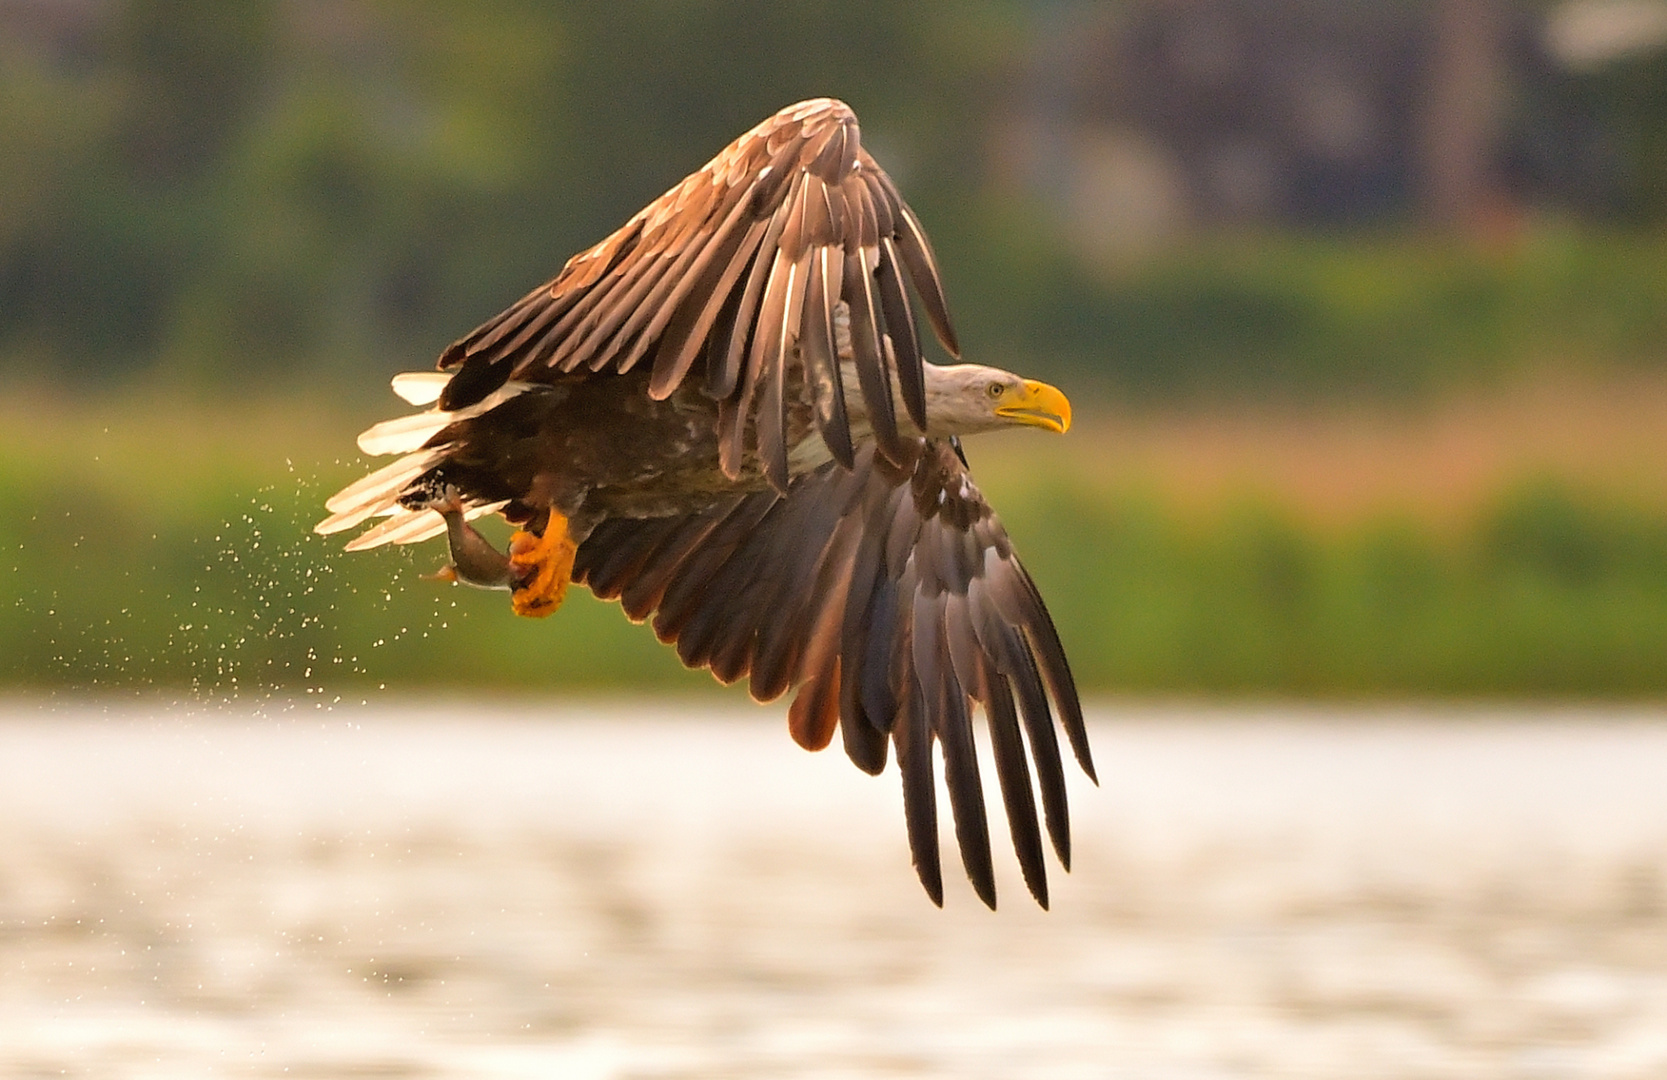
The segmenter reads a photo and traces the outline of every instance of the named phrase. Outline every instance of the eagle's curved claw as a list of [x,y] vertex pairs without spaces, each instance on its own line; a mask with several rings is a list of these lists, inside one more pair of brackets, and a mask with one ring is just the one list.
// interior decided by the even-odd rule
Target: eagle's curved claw
[[529,531],[518,531],[512,536],[509,547],[508,566],[518,582],[513,586],[512,603],[515,614],[530,617],[544,617],[553,613],[563,602],[572,571],[577,548],[568,531],[566,517],[552,510],[541,536]]

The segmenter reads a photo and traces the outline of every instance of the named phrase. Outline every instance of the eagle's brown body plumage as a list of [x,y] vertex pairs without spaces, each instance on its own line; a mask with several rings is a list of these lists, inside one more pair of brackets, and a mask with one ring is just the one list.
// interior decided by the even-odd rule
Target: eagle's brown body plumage
[[[617,376],[557,375],[546,388],[517,395],[482,417],[463,420],[435,437],[453,445],[444,462],[429,474],[428,484],[451,483],[485,503],[509,499],[511,520],[524,520],[535,508],[552,507],[568,518],[574,538],[582,541],[596,522],[612,517],[657,517],[697,509],[738,490],[762,490],[769,487],[753,455],[733,480],[717,466],[717,404],[690,386],[680,387],[664,400],[647,396],[648,372],[635,371]],[[802,410],[791,410],[787,430],[795,443],[816,435]],[[423,506],[421,490],[404,496],[409,505]]]
[[[990,368],[925,363],[914,321],[917,302],[945,348],[958,353],[934,258],[918,221],[860,144],[855,117],[843,103],[821,98],[792,106],[758,126],[537,289],[444,352],[439,376],[395,380],[403,397],[435,408],[373,427],[360,438],[365,451],[405,456],[331,498],[322,533],[385,517],[349,547],[419,540],[448,529],[463,580],[510,585],[524,614],[552,611],[570,577],[644,621],[691,666],[706,666],[725,683],[747,677],[759,701],[796,689],[788,726],[801,746],[822,748],[837,732],[854,763],[878,773],[894,748],[903,778],[908,835],[921,881],[941,904],[933,743],[939,744],[962,861],[980,898],[995,906],[988,828],[972,728],[973,707],[983,708],[1010,831],[1029,891],[1048,903],[1032,768],[1051,845],[1068,867],[1069,835],[1063,771],[1050,697],[1077,761],[1093,776],[1081,711],[1065,654],[1035,586],[1015,557],[1004,529],[970,478],[954,436],[1020,422],[1064,431],[1070,408],[1057,390]],[[480,547],[465,518],[495,511],[524,526],[502,564]]]

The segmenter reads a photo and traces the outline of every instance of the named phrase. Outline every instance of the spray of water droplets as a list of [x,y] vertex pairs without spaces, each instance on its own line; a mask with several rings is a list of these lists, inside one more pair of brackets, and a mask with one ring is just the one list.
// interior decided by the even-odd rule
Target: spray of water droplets
[[16,537],[0,534],[0,540],[13,554],[13,577],[19,587],[0,633],[0,644],[16,644],[7,661],[12,683],[117,696],[163,692],[181,693],[199,704],[235,700],[243,705],[325,708],[383,690],[406,671],[430,662],[416,642],[431,649],[468,616],[456,591],[414,580],[417,555],[403,550],[351,556],[341,552],[339,540],[313,535],[310,524],[320,515],[325,485],[288,463],[288,479],[216,501],[208,494],[193,512],[147,522],[95,491],[68,500],[68,509],[24,516]]

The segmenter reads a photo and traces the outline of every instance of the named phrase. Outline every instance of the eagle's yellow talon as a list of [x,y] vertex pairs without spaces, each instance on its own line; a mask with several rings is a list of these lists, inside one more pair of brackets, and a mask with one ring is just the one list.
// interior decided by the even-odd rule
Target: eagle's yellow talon
[[544,617],[553,613],[562,603],[570,580],[577,548],[568,534],[566,517],[552,511],[542,536],[526,531],[516,531],[509,542],[509,561],[512,568],[527,575],[512,593],[512,607],[516,614],[529,617]]

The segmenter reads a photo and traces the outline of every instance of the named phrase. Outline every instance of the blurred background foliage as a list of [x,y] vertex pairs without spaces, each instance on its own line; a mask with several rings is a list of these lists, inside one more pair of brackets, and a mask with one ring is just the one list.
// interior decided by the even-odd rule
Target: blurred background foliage
[[1667,684],[1667,5],[1653,0],[1290,0],[613,2],[366,0],[0,0],[0,368],[11,387],[0,435],[0,550],[10,553],[11,602],[0,608],[0,684],[331,695],[378,685],[603,689],[706,686],[617,613],[582,598],[542,624],[512,619],[500,598],[420,583],[438,550],[347,557],[307,531],[325,494],[360,470],[350,436],[390,410],[386,375],[419,366],[777,107],[807,96],[841,96],[933,235],[968,356],[1058,381],[1077,399],[1080,429],[1060,441],[1002,439],[969,452],[1048,595],[1085,685],[1100,692],[1657,695]]

